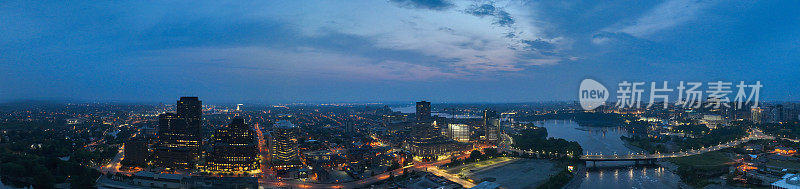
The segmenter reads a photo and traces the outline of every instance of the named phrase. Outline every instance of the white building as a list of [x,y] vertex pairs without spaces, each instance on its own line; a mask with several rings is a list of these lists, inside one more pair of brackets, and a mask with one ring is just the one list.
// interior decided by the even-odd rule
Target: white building
[[771,184],[771,189],[800,189],[800,175],[792,174],[787,174],[782,177],[782,179],[775,182]]
[[452,139],[459,142],[468,142],[469,140],[470,134],[470,130],[468,125],[464,124],[448,124],[449,134],[450,134]]
[[704,114],[703,119],[700,120],[701,123],[706,125],[708,128],[712,129],[716,129],[719,124],[724,124],[724,121],[722,116],[718,115],[705,115]]

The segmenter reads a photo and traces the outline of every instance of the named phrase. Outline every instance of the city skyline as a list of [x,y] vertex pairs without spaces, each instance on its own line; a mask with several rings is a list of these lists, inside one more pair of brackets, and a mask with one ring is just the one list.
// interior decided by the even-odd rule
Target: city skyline
[[[519,188],[532,185],[566,185],[578,179],[581,188],[611,187],[616,188],[633,184],[677,188],[684,185],[704,186],[703,180],[716,179],[720,176],[701,176],[712,170],[734,178],[725,185],[764,186],[795,186],[794,182],[782,185],[780,178],[787,178],[786,170],[799,171],[798,165],[781,163],[797,160],[800,103],[765,104],[760,108],[687,108],[680,106],[649,109],[602,107],[592,110],[582,110],[573,103],[488,104],[449,104],[417,100],[416,106],[403,107],[379,105],[336,105],[232,106],[207,104],[203,97],[177,97],[175,103],[168,106],[157,105],[93,103],[77,104],[43,104],[25,103],[0,105],[0,150],[4,150],[2,168],[4,177],[15,179],[0,181],[0,186],[47,188],[58,185],[91,186],[102,188],[138,188],[144,186],[160,186],[166,188],[267,188],[275,187],[308,188],[405,188],[429,181],[435,185],[468,188],[481,186]],[[695,172],[684,172],[662,167],[661,161],[679,162],[681,168],[709,165],[694,162],[680,163],[695,158],[716,158],[720,169]],[[628,177],[614,177],[612,183],[596,182],[606,169],[622,171]],[[58,170],[69,165],[80,166],[82,172],[64,172]],[[745,176],[755,170],[767,170],[757,178]],[[480,178],[498,174],[494,182]],[[24,165],[33,165],[35,171],[26,171]],[[587,176],[562,178],[561,174]],[[49,164],[42,159],[51,159],[56,165]],[[523,171],[536,167],[542,171]],[[530,172],[548,173],[550,177]],[[652,178],[643,184],[639,179]]]
[[200,96],[212,103],[264,103],[413,102],[417,100],[440,102],[486,102],[490,103],[564,101],[576,101],[579,82],[587,78],[596,80],[615,91],[617,83],[624,81],[661,82],[694,81],[763,82],[761,101],[798,101],[800,86],[794,84],[800,77],[797,73],[799,24],[792,9],[798,2],[691,2],[677,0],[631,4],[623,2],[577,3],[505,1],[485,2],[391,0],[387,1],[313,2],[209,3],[190,7],[176,3],[109,2],[100,4],[85,2],[60,3],[12,1],[0,5],[3,33],[0,37],[0,75],[0,102],[23,100],[45,100],[91,102],[170,102],[176,96]]
[[0,188],[196,189],[323,188],[336,189],[381,188],[501,189],[506,188],[800,188],[800,45],[800,1],[724,1],[678,0],[639,1],[479,0],[219,1],[30,1],[10,0],[0,2]]

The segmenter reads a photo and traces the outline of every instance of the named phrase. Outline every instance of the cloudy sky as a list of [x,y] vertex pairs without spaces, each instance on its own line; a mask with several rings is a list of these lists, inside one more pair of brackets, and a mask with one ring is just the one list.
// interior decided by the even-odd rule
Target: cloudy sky
[[597,79],[614,91],[619,81],[696,81],[763,82],[762,100],[798,100],[800,95],[800,16],[798,1],[609,1],[475,1],[419,0],[208,2],[138,1],[89,2],[71,1],[12,1],[0,1],[0,101],[29,99],[89,101],[170,102],[181,96],[199,96],[209,102],[388,102],[426,100],[437,102],[521,102],[577,99],[578,84],[585,78]]

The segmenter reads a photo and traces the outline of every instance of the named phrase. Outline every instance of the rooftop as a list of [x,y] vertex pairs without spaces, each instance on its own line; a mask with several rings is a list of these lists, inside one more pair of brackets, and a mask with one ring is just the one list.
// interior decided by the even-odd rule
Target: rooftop
[[498,184],[493,182],[485,181],[477,185],[472,188],[473,189],[493,189],[498,188],[501,186]]
[[774,186],[782,188],[800,188],[800,175],[792,174],[787,174],[782,177],[784,179],[772,183],[772,186]]
[[147,171],[140,171],[135,173],[134,172],[134,176],[140,177],[144,177],[154,179],[159,179],[176,180],[180,180],[185,176],[183,176],[179,174],[167,174],[155,173]]
[[274,124],[275,128],[295,128],[296,126],[294,124],[287,120],[279,120]]

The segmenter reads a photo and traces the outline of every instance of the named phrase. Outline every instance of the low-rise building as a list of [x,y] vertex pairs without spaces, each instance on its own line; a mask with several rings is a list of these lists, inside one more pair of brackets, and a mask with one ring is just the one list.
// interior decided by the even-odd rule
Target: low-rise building
[[782,177],[782,179],[775,182],[771,184],[770,188],[773,189],[800,189],[800,175],[792,174],[787,174]]

